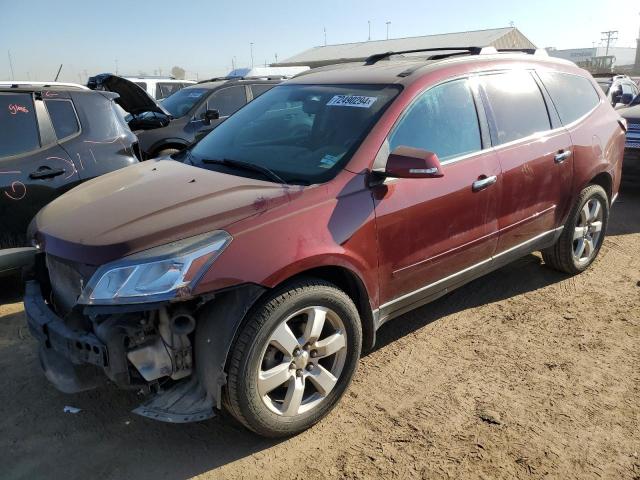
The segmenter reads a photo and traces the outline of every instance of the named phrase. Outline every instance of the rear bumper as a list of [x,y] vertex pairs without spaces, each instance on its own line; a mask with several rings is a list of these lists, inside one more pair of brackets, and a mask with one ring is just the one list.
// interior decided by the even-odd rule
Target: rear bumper
[[64,323],[63,319],[58,316],[52,311],[44,300],[39,284],[35,281],[28,281],[25,288],[24,307],[30,332],[40,343],[42,348],[52,350],[77,365],[88,364],[104,368],[109,365],[109,357],[107,347],[93,333],[72,329]]

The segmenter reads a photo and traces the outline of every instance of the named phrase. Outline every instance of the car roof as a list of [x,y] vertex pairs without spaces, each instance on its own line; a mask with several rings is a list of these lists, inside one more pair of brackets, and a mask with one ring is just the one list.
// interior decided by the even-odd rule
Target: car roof
[[286,83],[313,84],[398,84],[407,85],[412,83],[425,74],[452,66],[467,65],[474,70],[481,71],[482,64],[487,64],[487,70],[492,69],[489,65],[499,61],[507,61],[523,63],[545,65],[549,67],[561,65],[575,69],[580,69],[573,63],[566,60],[544,55],[508,52],[497,52],[492,54],[460,55],[453,55],[445,58],[431,59],[413,56],[395,56],[385,59],[378,60],[371,64],[363,63],[350,63],[331,65],[310,70],[291,79]]
[[218,78],[210,80],[205,80],[184,88],[199,88],[214,89],[224,85],[234,84],[279,84],[283,80],[279,79],[249,78]]
[[0,89],[9,89],[14,90],[18,89],[32,91],[37,91],[45,89],[48,90],[88,90],[87,87],[79,84],[59,82],[41,82],[19,81],[0,81]]
[[17,84],[9,85],[0,83],[0,91],[7,92],[39,92],[44,90],[53,91],[61,91],[67,92],[71,91],[84,92],[91,92],[91,90],[86,87],[79,85],[67,85],[45,84],[40,85],[30,84]]
[[180,79],[161,77],[149,77],[141,76],[143,77],[127,76],[121,77],[131,81],[147,82],[150,83],[184,83],[195,84],[196,82],[192,80]]

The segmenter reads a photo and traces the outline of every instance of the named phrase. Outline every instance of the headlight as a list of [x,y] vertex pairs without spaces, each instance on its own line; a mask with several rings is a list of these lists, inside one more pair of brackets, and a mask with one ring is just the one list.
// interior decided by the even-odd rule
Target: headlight
[[126,257],[121,260],[104,265],[97,270],[78,299],[78,303],[92,305],[144,303],[167,300],[179,296],[187,296],[217,257],[221,254],[233,238],[223,230],[210,233],[200,235],[157,247]]

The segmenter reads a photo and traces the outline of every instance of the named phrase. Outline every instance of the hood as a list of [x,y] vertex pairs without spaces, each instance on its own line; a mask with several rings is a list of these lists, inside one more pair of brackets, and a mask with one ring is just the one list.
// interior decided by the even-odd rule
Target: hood
[[37,241],[46,252],[66,259],[91,265],[99,265],[156,246],[203,233],[226,228],[233,223],[289,202],[288,187],[258,180],[230,175],[183,164],[172,160],[151,160],[112,172],[82,184],[56,199],[40,211],[33,224]]
[[630,107],[621,109],[617,111],[621,116],[628,120],[640,120],[640,105]]
[[145,112],[154,112],[166,115],[171,115],[165,109],[142,88],[131,81],[115,75],[104,73],[89,78],[87,85],[90,89],[97,90],[102,90],[116,93],[121,97],[115,100],[121,107],[129,113],[134,115]]

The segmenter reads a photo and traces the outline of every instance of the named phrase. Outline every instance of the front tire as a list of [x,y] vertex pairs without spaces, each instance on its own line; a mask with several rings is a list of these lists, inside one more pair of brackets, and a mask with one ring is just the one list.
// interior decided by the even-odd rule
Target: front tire
[[250,312],[248,320],[243,326],[230,356],[225,402],[228,411],[238,420],[254,432],[267,437],[278,437],[294,435],[309,428],[329,413],[348,387],[356,370],[361,350],[362,334],[358,312],[352,300],[342,291],[332,284],[321,280],[307,279],[290,284],[276,291]]
[[609,202],[607,194],[601,186],[592,184],[583,189],[570,213],[561,235],[554,245],[542,251],[543,261],[554,269],[571,274],[577,274],[587,269],[593,262],[597,256],[605,237],[609,214]]

